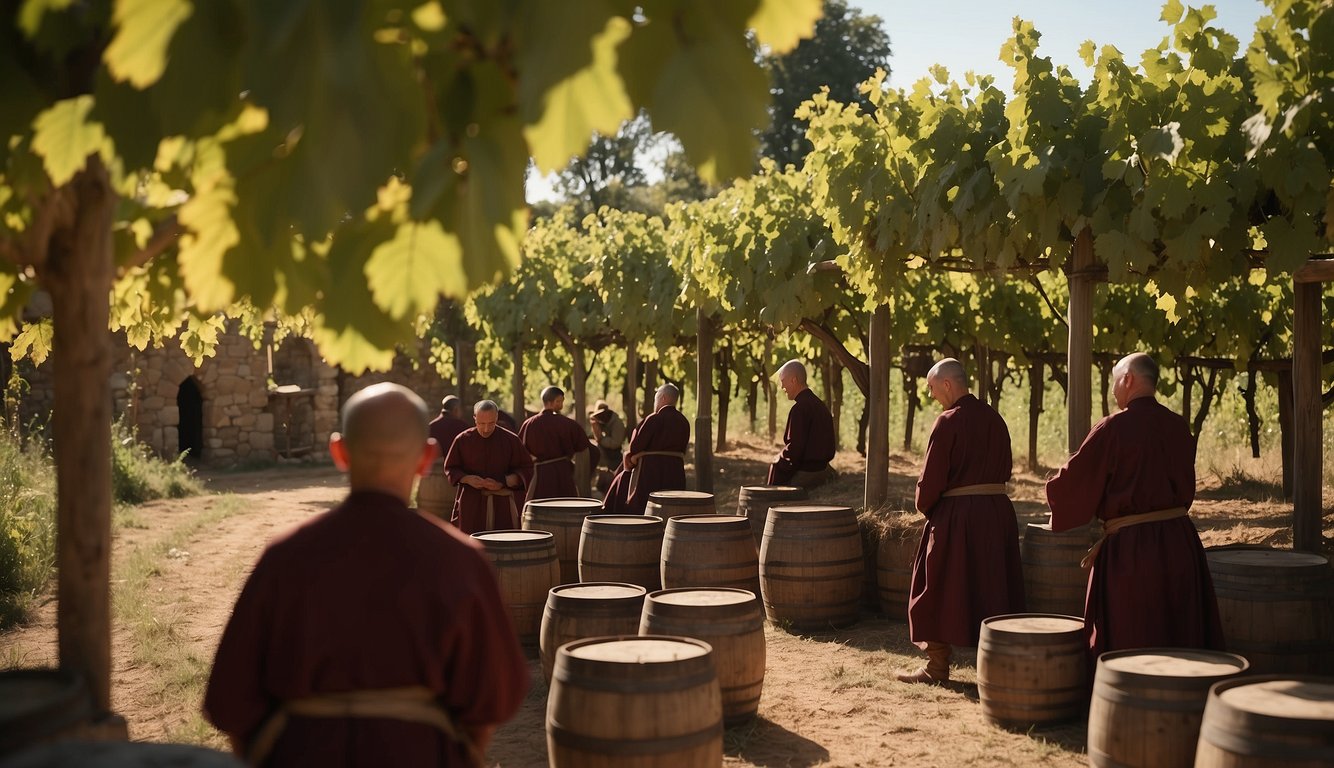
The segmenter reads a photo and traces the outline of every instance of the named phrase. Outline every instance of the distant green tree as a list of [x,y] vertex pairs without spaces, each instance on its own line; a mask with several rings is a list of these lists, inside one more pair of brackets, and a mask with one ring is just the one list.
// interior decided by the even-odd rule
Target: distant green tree
[[816,23],[814,37],[804,40],[793,50],[783,54],[766,54],[761,59],[772,76],[771,124],[761,136],[761,154],[775,160],[780,168],[787,164],[800,165],[811,146],[805,137],[805,123],[796,119],[794,115],[800,104],[827,85],[832,99],[845,104],[864,103],[857,86],[880,68],[889,73],[890,39],[879,16],[863,15],[857,8],[849,8],[845,0],[825,0],[823,17]]
[[594,134],[586,154],[574,158],[557,174],[554,185],[557,192],[582,216],[593,212],[604,206],[621,209],[634,208],[631,204],[636,189],[648,185],[644,164],[651,162],[647,156],[662,139],[661,134],[656,134],[646,113],[640,112],[637,116],[624,122],[616,133],[610,136]]

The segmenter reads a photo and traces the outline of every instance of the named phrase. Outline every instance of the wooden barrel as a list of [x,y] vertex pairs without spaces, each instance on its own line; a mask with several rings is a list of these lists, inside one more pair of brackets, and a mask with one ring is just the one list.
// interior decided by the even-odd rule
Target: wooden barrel
[[695,638],[706,642],[712,647],[722,699],[724,722],[730,726],[748,721],[757,713],[763,686],[766,664],[766,646],[764,632],[764,615],[760,601],[754,593],[743,589],[667,589],[650,593],[645,600],[640,626],[640,635],[675,635]]
[[1261,547],[1219,547],[1206,550],[1227,648],[1246,657],[1257,674],[1334,674],[1334,580],[1328,559],[1320,555]]
[[93,716],[93,703],[91,695],[80,676],[68,669],[16,669],[0,672],[0,755],[5,755],[25,747],[58,738],[76,731]]
[[667,490],[650,493],[645,514],[660,516],[665,520],[682,515],[701,514],[715,514],[717,510],[714,494],[710,493],[684,490]]
[[876,555],[876,581],[879,610],[888,618],[899,621],[906,621],[914,561],[921,536],[922,516],[905,514],[887,519],[881,533]]
[[1213,684],[1244,673],[1250,665],[1239,655],[1214,651],[1167,648],[1149,648],[1102,653],[1097,664],[1088,722],[1087,743],[1090,764],[1096,768],[1189,768],[1194,764],[1196,744],[1209,689]]
[[54,742],[30,748],[14,755],[5,755],[3,765],[7,768],[119,768],[242,768],[247,765],[232,755],[206,748],[179,744],[165,744],[119,741],[97,741],[79,738],[74,740]]
[[526,646],[535,647],[538,642],[543,612],[549,591],[560,583],[560,573],[553,533],[537,530],[500,530],[472,534],[485,548],[496,569],[501,595],[521,642]]
[[770,509],[761,547],[759,567],[761,588],[766,615],[771,621],[799,628],[837,627],[850,625],[858,621],[864,568],[861,538],[855,513],[850,507],[830,506],[775,506]]
[[1080,566],[1080,562],[1097,538],[1094,525],[1055,533],[1047,523],[1028,523],[1021,545],[1021,557],[1027,606],[1033,612],[1083,617],[1089,572]]
[[645,515],[592,515],[584,519],[579,546],[579,580],[583,582],[609,581],[637,584],[650,591],[661,588],[660,562],[665,526],[663,518]]
[[[451,519],[453,507],[456,499],[456,488],[449,483],[448,478],[438,470],[438,465],[435,465],[432,472],[420,477],[417,489],[417,509],[421,512],[429,514],[447,521]],[[444,450],[448,450],[447,445]]]
[[986,619],[982,622],[977,657],[977,674],[979,695],[985,720],[1002,727],[1022,729],[1078,718],[1087,707],[1086,669],[1087,663],[1083,620],[1079,617],[1042,614],[1009,614]]
[[1242,677],[1218,683],[1211,689],[1205,709],[1196,752],[1195,768],[1327,768],[1334,765],[1334,677],[1270,675]]
[[550,498],[526,502],[523,510],[522,528],[526,530],[543,530],[553,534],[560,567],[560,583],[565,584],[579,582],[578,565],[578,549],[584,518],[601,512],[601,501],[587,498]]
[[668,520],[661,554],[661,580],[663,587],[668,589],[698,587],[732,587],[759,593],[758,568],[758,554],[751,537],[748,520],[737,516],[723,515],[686,515]]
[[805,500],[807,496],[806,489],[795,486],[773,485],[744,485],[739,488],[737,514],[748,518],[757,549],[761,543],[769,508],[776,504],[782,505]]
[[569,584],[556,587],[550,590],[542,619],[540,633],[540,656],[545,677],[550,683],[557,650],[566,643],[591,637],[614,635],[633,635],[637,634],[646,589],[639,585],[610,582],[599,582],[584,584]]
[[560,648],[547,704],[546,727],[549,765],[553,768],[719,768],[722,763],[722,708],[713,655],[707,642],[683,637],[645,636],[637,637],[601,637],[574,642]]

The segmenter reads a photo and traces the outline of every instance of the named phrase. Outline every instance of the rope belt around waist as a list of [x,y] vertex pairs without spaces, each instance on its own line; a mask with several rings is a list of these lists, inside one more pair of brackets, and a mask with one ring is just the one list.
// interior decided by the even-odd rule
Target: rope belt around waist
[[498,530],[495,526],[495,498],[507,498],[510,514],[510,529],[519,529],[519,519],[517,507],[513,498],[513,491],[507,489],[499,490],[484,490],[480,491],[486,498],[486,530]]
[[263,723],[251,744],[247,757],[251,765],[261,765],[272,750],[291,716],[318,718],[376,718],[423,724],[434,727],[451,740],[463,745],[473,765],[483,766],[482,757],[466,733],[457,726],[429,689],[419,686],[353,691],[320,695],[287,701]]
[[947,490],[941,494],[941,498],[952,497],[999,495],[1008,496],[1009,489],[1006,483],[990,483],[961,486]]
[[1184,507],[1176,507],[1140,514],[1120,517],[1104,521],[1104,529],[1102,534],[1081,561],[1081,567],[1087,569],[1092,565],[1108,537],[1127,527],[1144,523],[1159,522],[1188,516],[1188,509]]
[[643,451],[629,455],[627,461],[633,458],[635,465],[630,468],[631,473],[629,478],[628,487],[628,494],[632,495],[636,492],[639,476],[639,460],[644,457],[655,456],[674,457],[679,459],[684,463],[686,458],[686,454],[682,452],[666,451]]

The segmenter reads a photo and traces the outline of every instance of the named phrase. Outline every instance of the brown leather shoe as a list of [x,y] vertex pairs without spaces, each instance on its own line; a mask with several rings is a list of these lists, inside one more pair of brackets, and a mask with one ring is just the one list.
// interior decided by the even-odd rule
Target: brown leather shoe
[[950,644],[928,641],[926,651],[929,660],[925,666],[916,672],[896,674],[896,678],[901,682],[942,684],[949,681],[949,664],[952,653]]
[[910,683],[921,683],[940,684],[948,682],[948,670],[943,678],[934,676],[929,666],[925,666],[915,672],[906,672],[898,673],[894,676],[901,682]]

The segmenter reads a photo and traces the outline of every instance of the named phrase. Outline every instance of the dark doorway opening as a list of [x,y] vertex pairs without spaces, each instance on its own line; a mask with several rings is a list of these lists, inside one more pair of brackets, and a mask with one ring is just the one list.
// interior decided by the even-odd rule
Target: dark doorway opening
[[203,397],[197,382],[193,377],[188,377],[179,386],[177,397],[177,404],[179,416],[178,431],[180,453],[186,454],[187,460],[198,461],[203,458]]

